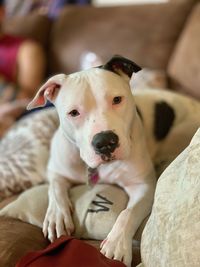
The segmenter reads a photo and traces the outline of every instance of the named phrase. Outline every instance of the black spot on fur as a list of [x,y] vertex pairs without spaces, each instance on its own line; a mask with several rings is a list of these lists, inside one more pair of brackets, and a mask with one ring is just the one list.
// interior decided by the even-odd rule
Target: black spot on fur
[[155,116],[154,127],[154,134],[155,138],[159,141],[163,140],[168,134],[174,122],[175,118],[175,114],[174,110],[169,104],[164,101],[162,101],[155,104],[155,111],[154,118]]

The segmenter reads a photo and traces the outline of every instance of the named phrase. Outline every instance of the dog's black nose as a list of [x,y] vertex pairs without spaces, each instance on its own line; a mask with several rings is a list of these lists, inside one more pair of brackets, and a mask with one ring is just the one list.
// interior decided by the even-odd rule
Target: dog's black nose
[[110,154],[114,152],[114,151],[119,145],[119,139],[117,135],[114,132],[110,131],[104,131],[99,133],[94,136],[92,141],[92,145],[94,148],[95,152],[99,154],[103,154],[109,156],[110,156]]

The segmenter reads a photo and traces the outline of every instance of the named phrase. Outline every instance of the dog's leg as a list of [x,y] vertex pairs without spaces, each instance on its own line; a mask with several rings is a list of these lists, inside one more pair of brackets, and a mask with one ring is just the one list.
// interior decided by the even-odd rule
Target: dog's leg
[[130,267],[132,260],[132,241],[135,234],[138,228],[142,222],[150,212],[152,207],[155,185],[156,184],[136,184],[135,186],[128,189],[127,192],[129,196],[129,200],[127,208],[121,212],[116,221],[111,231],[101,245],[101,251],[106,257],[115,259],[123,262],[126,266]]
[[48,208],[46,214],[43,225],[43,232],[45,236],[48,236],[48,239],[52,242],[57,238],[61,236],[66,234],[70,235],[74,230],[74,226],[71,215],[72,205],[68,195],[68,191],[72,184],[64,177],[58,175],[49,171],[48,176],[50,181],[48,194],[49,200]]

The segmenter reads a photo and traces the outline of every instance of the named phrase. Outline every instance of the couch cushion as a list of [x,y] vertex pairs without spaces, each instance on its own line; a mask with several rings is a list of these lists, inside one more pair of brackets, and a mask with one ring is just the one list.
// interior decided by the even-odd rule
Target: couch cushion
[[28,252],[36,250],[44,249],[49,243],[44,237],[41,230],[37,227],[20,221],[15,219],[10,218],[0,217],[0,267],[11,267],[15,266],[17,261],[24,255]]
[[52,72],[73,72],[79,70],[80,66],[80,59],[83,53],[88,51],[96,53],[104,62],[114,54],[120,54],[134,60],[142,66],[154,68],[165,68],[172,50],[184,23],[192,3],[179,2],[181,3],[175,3],[143,5],[137,5],[118,7],[111,7],[97,8],[88,6],[82,7],[69,7],[65,8],[53,27],[50,41],[51,45],[50,62]]
[[191,15],[188,20],[186,25],[179,39],[176,47],[170,60],[168,70],[169,74],[175,81],[179,83],[179,88],[183,91],[192,95],[200,99],[200,3],[194,9]]

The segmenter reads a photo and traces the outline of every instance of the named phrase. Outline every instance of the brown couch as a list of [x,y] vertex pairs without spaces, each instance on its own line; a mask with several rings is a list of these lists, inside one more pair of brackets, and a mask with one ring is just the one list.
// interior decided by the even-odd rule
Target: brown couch
[[10,20],[5,20],[3,27],[5,32],[28,37],[33,38],[41,42],[47,52],[48,66],[48,75],[61,72],[68,73],[79,70],[80,66],[80,58],[83,53],[88,51],[95,52],[104,62],[114,54],[120,54],[133,60],[143,67],[166,70],[169,80],[169,88],[177,90],[177,89],[200,98],[200,90],[199,86],[200,82],[200,36],[199,28],[200,14],[200,5],[198,1],[188,0],[172,0],[165,4],[134,5],[130,6],[97,8],[89,6],[69,6],[65,8],[56,21],[51,22],[47,17],[35,14],[30,15],[26,17],[17,17]]
[[[4,31],[11,34],[20,35],[36,39],[43,45],[47,54],[48,65],[47,76],[60,72],[69,73],[79,70],[80,66],[80,58],[83,53],[89,51],[94,52],[105,61],[114,54],[120,54],[133,60],[143,67],[165,70],[167,74],[169,87],[173,90],[177,90],[194,96],[200,99],[200,5],[194,1],[184,0],[180,1],[176,0],[165,4],[138,5],[119,7],[96,8],[88,6],[84,7],[77,7],[71,6],[65,8],[56,21],[50,21],[47,17],[35,14],[32,14],[26,17],[20,17],[4,21]],[[0,235],[6,231],[10,233],[18,243],[24,242],[28,245],[22,247],[12,255],[12,261],[14,262],[26,252],[32,249],[38,249],[43,247],[47,244],[39,230],[34,227],[31,231],[36,231],[30,241],[29,235],[31,226],[18,222],[15,230],[11,229],[13,220],[5,224],[5,219],[3,226],[0,221]],[[134,258],[133,267],[139,262],[138,247],[134,247]],[[4,255],[2,251],[0,254],[0,266],[14,266],[13,264],[2,262]],[[0,241],[0,251],[5,244],[1,236]],[[24,229],[23,234],[17,236],[20,226]],[[2,207],[5,203],[0,203]]]

